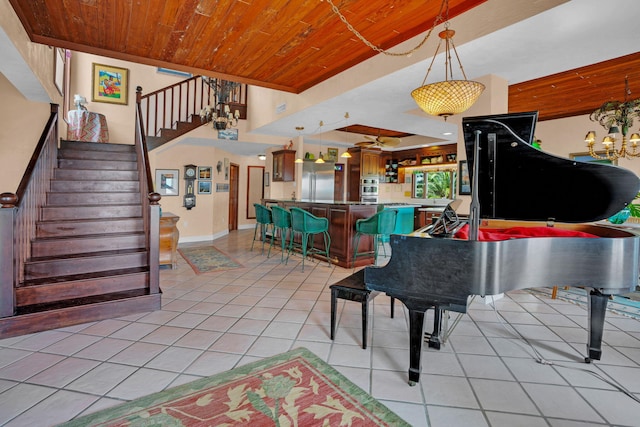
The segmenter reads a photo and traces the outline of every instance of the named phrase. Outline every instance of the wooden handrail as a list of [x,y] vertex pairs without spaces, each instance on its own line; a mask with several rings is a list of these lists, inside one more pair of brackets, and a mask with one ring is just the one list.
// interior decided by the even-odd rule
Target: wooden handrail
[[39,218],[41,207],[45,204],[47,191],[49,191],[54,169],[57,165],[58,137],[58,105],[51,103],[51,111],[49,119],[34,150],[28,165],[15,193],[1,193],[0,200],[2,207],[0,211],[0,257],[2,261],[0,265],[0,318],[14,315],[15,305],[14,289],[22,285],[24,278],[24,264],[31,254],[31,241],[35,238],[36,230],[36,222]]

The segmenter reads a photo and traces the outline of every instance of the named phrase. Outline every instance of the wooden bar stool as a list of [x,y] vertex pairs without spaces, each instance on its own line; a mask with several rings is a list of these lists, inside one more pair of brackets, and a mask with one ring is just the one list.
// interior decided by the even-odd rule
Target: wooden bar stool
[[[337,298],[353,301],[360,302],[362,306],[362,333],[363,335],[362,348],[366,349],[367,345],[368,319],[368,305],[369,301],[374,299],[380,292],[367,290],[364,281],[364,270],[361,270],[330,286],[331,292],[331,330],[330,334],[331,340],[334,340],[336,326]],[[392,297],[390,303],[390,317],[394,319],[394,298]]]

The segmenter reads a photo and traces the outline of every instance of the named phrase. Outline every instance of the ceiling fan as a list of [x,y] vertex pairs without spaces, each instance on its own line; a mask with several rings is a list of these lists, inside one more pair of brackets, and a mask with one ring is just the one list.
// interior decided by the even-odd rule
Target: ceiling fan
[[377,146],[380,147],[395,147],[401,143],[401,139],[396,137],[378,136],[375,138],[368,136],[363,137],[370,141],[364,141],[355,143],[355,145],[363,147]]

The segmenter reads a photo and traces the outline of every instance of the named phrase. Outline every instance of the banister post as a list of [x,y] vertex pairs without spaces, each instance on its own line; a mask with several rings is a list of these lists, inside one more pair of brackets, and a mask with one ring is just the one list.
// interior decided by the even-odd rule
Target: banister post
[[156,294],[160,292],[159,285],[159,233],[160,207],[159,202],[162,196],[158,193],[153,192],[148,194],[149,202],[149,284],[149,290],[150,294]]
[[14,266],[15,254],[14,229],[15,215],[17,209],[16,205],[18,198],[16,194],[12,193],[2,193],[0,196],[0,298],[0,317],[6,317],[13,316],[15,311],[15,295],[14,290],[15,268]]

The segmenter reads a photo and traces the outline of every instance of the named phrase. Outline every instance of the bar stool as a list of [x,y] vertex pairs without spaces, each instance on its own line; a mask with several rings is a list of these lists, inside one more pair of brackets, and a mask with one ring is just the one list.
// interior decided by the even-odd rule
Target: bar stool
[[[331,240],[328,231],[329,222],[327,218],[317,217],[303,209],[295,207],[290,208],[292,223],[292,227],[293,233],[301,233],[302,271],[304,271],[304,264],[307,254],[311,256],[314,254],[321,254],[326,257],[330,267],[331,261],[329,255],[329,249]],[[324,241],[324,249],[314,248],[314,234],[322,234]],[[290,254],[293,245],[288,249]],[[311,240],[309,243],[309,236],[311,236]],[[310,249],[308,247],[310,242]]]
[[[291,214],[288,210],[278,206],[272,206],[271,210],[274,229],[274,233],[272,233],[268,256],[269,258],[271,249],[274,243],[274,236],[279,230],[281,243],[281,261],[283,263],[287,237],[288,234],[289,238],[289,243],[288,247],[290,248],[293,242],[292,227]],[[286,261],[288,262],[289,252],[287,252],[287,257]]]
[[[379,236],[387,236],[393,232],[396,226],[397,212],[395,209],[383,209],[371,217],[364,219],[358,219],[356,222],[356,233],[353,260],[354,266],[358,256],[369,254],[371,252],[359,253],[358,250],[361,234],[373,236],[374,254],[374,265],[377,259],[378,253]],[[383,244],[383,250],[386,258],[386,249]]]
[[[362,318],[362,348],[366,350],[367,344],[368,312],[368,303],[377,296],[380,292],[367,290],[364,281],[364,270],[361,270],[330,286],[331,292],[331,327],[330,338],[334,341],[336,325],[337,301],[338,298],[362,303],[361,304]],[[390,305],[390,317],[394,319],[394,298],[391,296]]]
[[252,243],[251,250],[253,250],[254,245],[258,228],[260,228],[261,232],[262,250],[261,254],[265,253],[264,252],[264,246],[266,239],[266,233],[271,225],[273,234],[273,224],[271,211],[269,208],[258,203],[254,203],[254,206],[256,214],[256,224],[254,230],[254,235]]

